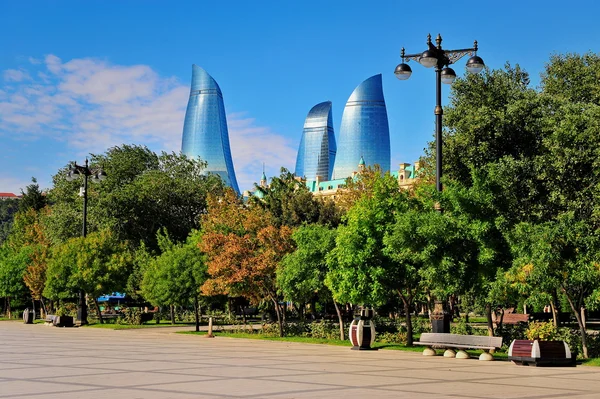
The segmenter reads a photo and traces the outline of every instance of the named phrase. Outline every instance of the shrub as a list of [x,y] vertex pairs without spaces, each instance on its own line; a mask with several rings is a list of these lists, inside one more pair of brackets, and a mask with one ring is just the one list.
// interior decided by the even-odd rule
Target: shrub
[[412,320],[413,334],[417,334],[427,333],[431,332],[431,323],[429,319],[430,318],[417,317],[413,317]]
[[495,335],[503,338],[503,344],[502,348],[507,350],[513,340],[518,339],[526,339],[525,332],[527,326],[522,323],[512,325],[504,324],[499,328],[495,329]]
[[377,333],[376,337],[376,341],[378,342],[385,343],[402,344],[406,343],[407,339],[407,336],[406,332],[397,332],[393,333],[389,332],[385,332],[381,333]]
[[462,318],[461,317],[457,323],[451,325],[450,332],[453,334],[467,335],[471,335],[473,334],[473,330],[471,326]]
[[558,332],[556,327],[550,322],[530,322],[525,332],[527,339],[532,340],[549,341],[557,339]]
[[[339,324],[328,321],[322,320],[320,321],[314,322],[309,325],[310,333],[311,338],[328,339],[339,339]],[[347,331],[344,331],[345,337],[347,336]]]

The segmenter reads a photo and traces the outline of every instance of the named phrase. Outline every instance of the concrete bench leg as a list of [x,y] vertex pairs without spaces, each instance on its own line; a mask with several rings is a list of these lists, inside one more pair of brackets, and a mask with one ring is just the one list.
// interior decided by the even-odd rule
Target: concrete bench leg
[[470,356],[467,352],[463,350],[459,350],[456,354],[456,358],[459,359],[469,359],[470,357]]
[[456,352],[454,350],[450,349],[446,349],[444,353],[444,357],[453,358],[457,357],[456,356]]
[[436,351],[432,348],[428,347],[426,347],[423,352],[423,355],[426,356],[434,356],[436,355]]
[[490,353],[486,351],[485,351],[479,356],[479,360],[484,361],[492,361],[493,359],[493,355]]

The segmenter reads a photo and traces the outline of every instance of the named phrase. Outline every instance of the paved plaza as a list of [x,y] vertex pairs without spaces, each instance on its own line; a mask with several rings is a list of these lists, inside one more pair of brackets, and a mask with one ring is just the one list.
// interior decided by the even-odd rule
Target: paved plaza
[[393,351],[352,351],[346,347],[223,338],[210,339],[200,336],[176,334],[169,328],[157,328],[119,331],[87,328],[58,328],[41,325],[26,325],[16,322],[0,322],[0,398],[290,398],[536,398],[600,398],[600,368],[580,366],[573,368],[547,368],[519,367],[505,361],[481,362],[475,359],[461,360],[439,357],[429,358],[416,353]]

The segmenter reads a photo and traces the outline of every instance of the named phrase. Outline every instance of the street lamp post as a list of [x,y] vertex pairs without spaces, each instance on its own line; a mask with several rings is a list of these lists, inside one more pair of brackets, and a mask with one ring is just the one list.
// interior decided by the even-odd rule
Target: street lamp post
[[439,33],[436,39],[436,45],[434,46],[431,40],[431,35],[429,34],[427,40],[428,49],[421,53],[411,54],[405,54],[405,49],[401,48],[401,53],[402,63],[397,66],[395,70],[396,77],[401,80],[407,80],[413,72],[407,62],[414,60],[428,68],[435,67],[436,77],[436,105],[434,111],[436,118],[436,188],[438,192],[442,192],[442,121],[443,111],[441,103],[441,83],[451,84],[456,77],[455,71],[448,66],[457,61],[466,55],[471,55],[466,66],[468,72],[473,73],[478,73],[482,71],[485,65],[481,57],[476,55],[478,48],[477,41],[474,41],[473,48],[450,50],[443,49],[441,44],[443,39]]
[[[67,174],[67,180],[72,181],[76,179],[80,176],[83,176],[83,185],[82,189],[83,203],[83,214],[82,237],[87,237],[87,202],[88,198],[87,193],[88,181],[88,177],[92,175],[92,181],[98,181],[106,179],[106,173],[100,168],[90,168],[88,165],[88,159],[86,158],[84,167],[73,162],[73,166]],[[77,312],[77,325],[83,325],[88,324],[87,315],[87,307],[84,290],[81,288],[79,292],[79,304]]]
[[[467,71],[471,73],[478,73],[482,71],[485,65],[481,57],[477,56],[478,45],[476,40],[472,48],[448,50],[442,48],[442,38],[439,33],[434,46],[431,40],[430,33],[427,38],[428,49],[421,53],[411,54],[405,54],[405,48],[401,49],[402,63],[395,68],[395,75],[399,80],[407,80],[413,72],[407,62],[414,60],[427,68],[435,67],[436,77],[436,105],[434,111],[436,119],[436,188],[438,192],[442,192],[442,121],[443,111],[441,103],[441,83],[450,84],[456,79],[456,72],[448,66],[454,63],[466,55],[471,55],[466,65]],[[435,306],[431,315],[432,329],[433,333],[450,333],[450,316],[445,310],[444,302],[435,300]],[[436,204],[436,210],[441,211],[441,207]]]

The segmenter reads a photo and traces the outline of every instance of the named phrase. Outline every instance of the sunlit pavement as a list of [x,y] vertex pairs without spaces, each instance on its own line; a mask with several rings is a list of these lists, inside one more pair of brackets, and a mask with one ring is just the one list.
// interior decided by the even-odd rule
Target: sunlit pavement
[[85,328],[58,328],[41,325],[27,325],[17,322],[0,322],[0,398],[343,398],[591,398],[600,399],[600,368],[578,366],[574,368],[540,368],[516,366],[506,361],[482,362],[475,359],[462,360],[439,357],[430,358],[414,353],[395,351],[353,351],[344,347],[223,338],[219,337],[211,339],[201,336],[174,334],[172,329],[112,330]]

